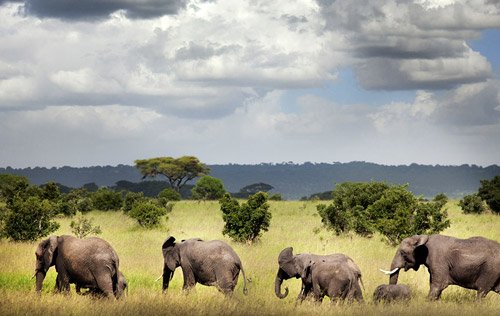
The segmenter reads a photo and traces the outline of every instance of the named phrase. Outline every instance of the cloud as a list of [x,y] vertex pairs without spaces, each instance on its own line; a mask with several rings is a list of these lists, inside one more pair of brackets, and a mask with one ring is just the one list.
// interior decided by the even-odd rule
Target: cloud
[[491,66],[486,59],[467,45],[466,41],[479,37],[479,30],[500,27],[500,6],[492,2],[477,0],[464,2],[448,1],[379,1],[317,1],[326,23],[325,30],[344,30],[349,47],[357,58],[355,65],[356,73],[362,86],[368,89],[385,89],[389,90],[410,89],[449,89],[463,83],[483,82],[492,76]]
[[93,20],[106,19],[113,13],[120,11],[129,18],[136,19],[143,19],[159,17],[165,15],[172,15],[177,14],[180,10],[185,8],[188,2],[187,0],[168,0],[170,1],[154,0],[133,1],[129,0],[109,0],[105,1],[95,0],[76,0],[72,1],[64,0],[46,0],[42,1],[32,0],[19,1],[1,0],[0,5],[9,2],[21,2],[24,4],[22,8],[25,14],[36,16],[42,18],[56,18],[64,20]]

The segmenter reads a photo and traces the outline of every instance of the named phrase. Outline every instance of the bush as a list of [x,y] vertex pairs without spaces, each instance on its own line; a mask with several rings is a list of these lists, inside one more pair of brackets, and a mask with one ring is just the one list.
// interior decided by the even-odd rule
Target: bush
[[181,194],[173,189],[171,188],[168,188],[164,189],[159,193],[157,197],[160,199],[164,199],[167,201],[180,201],[181,199]]
[[102,232],[100,226],[93,226],[92,223],[93,220],[85,217],[83,216],[78,216],[75,221],[71,221],[70,226],[72,233],[78,238],[83,238],[91,234],[101,234]]
[[450,221],[446,219],[447,215],[446,211],[441,211],[444,204],[442,199],[430,202],[419,202],[418,198],[408,191],[406,186],[394,186],[387,190],[382,197],[367,209],[374,221],[374,228],[386,237],[388,242],[393,245],[399,244],[404,238],[415,235],[422,234],[431,234],[438,233],[449,227]]
[[123,210],[126,214],[127,213],[132,210],[133,207],[135,203],[142,202],[146,201],[146,197],[145,199],[143,192],[127,192],[125,195],[123,203]]
[[41,196],[42,199],[46,199],[50,201],[56,201],[60,199],[61,195],[59,186],[55,183],[53,182],[49,182],[39,187],[42,189]]
[[353,231],[363,236],[370,237],[374,231],[372,220],[366,212],[367,208],[381,197],[385,191],[389,188],[388,184],[377,182],[362,183],[344,182],[346,183],[337,184],[332,193],[333,198],[332,202],[329,206],[321,204],[316,207],[323,223],[326,227],[334,230],[337,235]]
[[480,196],[476,194],[470,194],[472,195],[468,195],[464,196],[464,198],[460,200],[458,204],[461,208],[464,214],[479,214],[484,213],[486,209]]
[[209,176],[203,176],[197,181],[195,185],[191,191],[193,199],[200,200],[216,200],[220,199],[224,195],[225,191],[223,182],[219,179]]
[[343,234],[352,231],[361,236],[370,237],[376,231],[382,234],[390,244],[397,244],[403,239],[413,235],[438,233],[450,226],[450,222],[446,219],[447,213],[441,209],[447,201],[440,195],[431,202],[422,202],[408,190],[406,185],[398,186],[390,186],[384,183],[371,182],[369,183],[344,183],[337,185],[333,193],[333,201],[331,205],[318,204],[317,209],[325,227],[334,230],[337,235]]
[[272,195],[269,198],[269,200],[276,201],[282,201],[283,199],[282,195],[278,193],[276,193]]
[[267,231],[271,220],[271,215],[267,201],[268,197],[267,193],[259,192],[257,194],[251,195],[246,203],[244,203],[240,206],[237,200],[231,197],[229,193],[225,193],[223,197],[219,201],[225,224],[223,231],[223,235],[227,235],[234,240],[238,242],[246,242],[251,244],[259,238],[263,231]]
[[37,196],[33,196],[26,199],[26,200],[18,198],[14,199],[11,209],[4,215],[5,220],[4,225],[4,235],[16,241],[33,241],[46,236],[53,232],[59,228],[59,224],[53,221],[52,220],[55,215],[54,206],[49,200],[42,200]]
[[478,191],[478,195],[485,201],[493,213],[500,215],[500,176],[495,176],[492,180],[488,181],[489,180],[480,180],[481,185]]
[[12,205],[13,201],[16,196],[24,195],[24,193],[30,185],[27,177],[10,174],[0,174],[0,199],[6,202],[8,206]]
[[165,216],[168,221],[168,217],[166,217],[167,211],[166,209],[161,207],[157,205],[151,201],[141,202],[135,203],[128,215],[133,218],[137,220],[140,226],[147,228],[151,228],[155,227],[159,225],[163,216]]
[[91,193],[90,197],[91,197],[93,207],[98,210],[107,211],[111,211],[109,210],[115,211],[121,209],[122,205],[122,198],[121,193],[111,190],[107,188],[100,188],[95,192]]

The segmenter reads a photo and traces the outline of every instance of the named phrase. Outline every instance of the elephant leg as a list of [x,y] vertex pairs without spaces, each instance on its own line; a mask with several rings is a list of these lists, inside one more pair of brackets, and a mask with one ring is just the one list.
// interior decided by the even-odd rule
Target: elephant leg
[[346,293],[345,289],[343,289],[342,285],[337,282],[332,282],[329,287],[328,290],[328,295],[332,304],[338,305],[342,300],[346,298]]
[[106,297],[110,298],[114,298],[113,284],[113,280],[110,274],[109,270],[103,269],[104,270],[100,270],[96,271],[94,275],[97,286],[96,290],[100,290]]
[[69,279],[66,275],[65,273],[58,273],[57,278],[56,276],[55,292],[60,293],[58,292],[63,292],[67,295],[69,295],[70,291],[70,286]]
[[217,280],[216,285],[218,290],[227,296],[231,296],[233,294],[236,283],[232,275],[228,273],[229,274],[225,274],[218,276],[217,275]]
[[310,284],[304,284],[303,282],[301,290],[297,298],[296,302],[300,303],[304,300],[311,294],[312,290],[312,285]]
[[487,295],[489,291],[490,290],[481,289],[477,290],[477,292],[476,300],[478,300],[478,301],[482,299],[487,296]]
[[440,298],[442,291],[448,286],[443,286],[440,284],[431,284],[430,290],[428,295],[428,299],[431,300],[437,300]]
[[184,291],[189,292],[196,284],[196,283],[193,271],[191,269],[183,268],[182,267],[184,281],[183,285],[183,289]]

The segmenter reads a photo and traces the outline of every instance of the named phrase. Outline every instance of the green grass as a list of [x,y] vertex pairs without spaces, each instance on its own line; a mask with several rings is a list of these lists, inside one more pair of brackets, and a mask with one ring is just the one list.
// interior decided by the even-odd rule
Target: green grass
[[[0,241],[0,314],[61,315],[116,314],[231,315],[238,314],[259,315],[263,314],[276,315],[290,314],[297,315],[342,313],[348,315],[427,315],[431,314],[450,315],[498,315],[500,311],[500,295],[491,292],[483,301],[475,302],[475,292],[454,286],[445,289],[440,302],[429,302],[425,299],[429,286],[429,276],[424,266],[418,271],[401,272],[399,280],[412,288],[415,297],[407,304],[373,305],[371,297],[376,286],[387,282],[388,278],[377,270],[381,268],[388,269],[396,249],[385,244],[378,235],[370,239],[353,236],[335,236],[321,227],[320,219],[316,212],[316,202],[280,201],[270,203],[273,216],[270,228],[257,244],[251,245],[233,243],[221,234],[223,223],[217,202],[193,202],[183,201],[176,204],[168,222],[161,227],[153,230],[142,229],[131,219],[120,212],[91,212],[88,216],[94,218],[94,225],[100,225],[103,232],[100,236],[111,243],[120,257],[120,268],[129,282],[129,295],[120,301],[101,300],[75,294],[74,287],[70,296],[52,293],[56,274],[55,269],[51,267],[45,281],[42,296],[38,297],[34,292],[35,282],[29,278],[34,272],[36,243],[13,243],[4,240]],[[277,268],[277,256],[282,249],[293,245],[295,253],[308,252],[323,254],[339,252],[349,255],[359,266],[363,274],[365,304],[332,306],[326,301],[320,305],[308,301],[296,306],[295,299],[300,289],[300,280],[288,280],[283,283],[290,288],[290,296],[280,301],[274,294],[274,279]],[[182,274],[180,268],[176,271],[167,295],[161,295],[161,282],[154,281],[162,272],[163,263],[161,244],[168,235],[174,235],[178,240],[193,237],[224,240],[232,246],[241,258],[247,277],[251,279],[248,296],[242,294],[243,283],[241,276],[233,298],[226,298],[213,287],[198,286],[187,295],[182,292]],[[463,215],[454,201],[447,205],[452,224],[443,234],[464,238],[479,235],[500,241],[500,216],[486,215]],[[72,219],[61,218],[58,235],[71,233],[69,225]]]

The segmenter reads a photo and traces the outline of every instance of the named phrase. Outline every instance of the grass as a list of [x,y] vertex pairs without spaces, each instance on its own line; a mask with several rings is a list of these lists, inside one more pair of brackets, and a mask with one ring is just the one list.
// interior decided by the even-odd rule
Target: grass
[[[440,302],[428,302],[425,298],[429,288],[429,276],[424,266],[417,272],[400,272],[400,283],[408,284],[414,292],[414,298],[407,304],[377,305],[372,302],[371,296],[377,285],[388,282],[388,278],[377,270],[381,268],[388,269],[396,248],[386,245],[379,236],[369,239],[353,236],[335,236],[321,227],[320,219],[316,212],[316,202],[282,201],[270,202],[273,216],[269,231],[264,234],[259,242],[251,245],[233,243],[221,234],[223,225],[218,202],[178,202],[163,227],[152,230],[141,229],[132,219],[120,212],[91,212],[88,216],[94,218],[94,225],[100,225],[103,232],[100,236],[111,243],[120,257],[120,268],[129,281],[129,295],[120,301],[102,300],[76,295],[73,288],[70,296],[52,293],[56,275],[55,269],[51,267],[45,281],[41,298],[34,293],[35,281],[30,279],[34,271],[36,243],[15,243],[2,240],[0,244],[0,315],[30,314],[35,315],[141,314],[204,315],[285,315],[289,314],[298,315],[341,313],[347,315],[427,315],[431,314],[450,315],[498,315],[500,311],[500,295],[491,292],[483,301],[475,302],[475,292],[454,286],[445,289]],[[296,306],[295,299],[300,289],[300,280],[288,280],[283,283],[290,288],[290,296],[280,301],[274,294],[274,279],[277,268],[277,257],[282,248],[294,246],[294,253],[307,252],[322,254],[339,252],[349,255],[359,266],[363,274],[365,304],[332,306],[326,302],[320,305],[308,302]],[[182,274],[180,268],[176,271],[167,295],[161,295],[161,282],[154,281],[162,273],[163,261],[161,250],[162,243],[169,234],[179,239],[194,237],[226,240],[240,256],[247,276],[250,280],[248,296],[242,294],[243,283],[241,276],[233,298],[226,298],[213,287],[198,285],[189,295],[182,292]],[[454,200],[447,205],[452,224],[443,234],[464,238],[479,235],[500,241],[500,216],[490,215],[463,215]],[[58,235],[71,233],[69,225],[72,219],[61,218]]]

